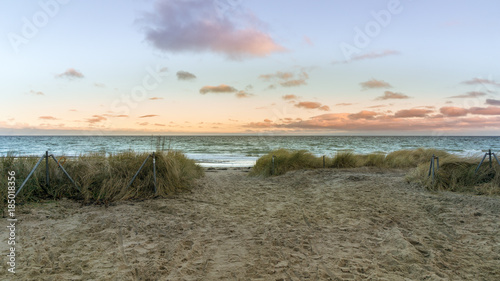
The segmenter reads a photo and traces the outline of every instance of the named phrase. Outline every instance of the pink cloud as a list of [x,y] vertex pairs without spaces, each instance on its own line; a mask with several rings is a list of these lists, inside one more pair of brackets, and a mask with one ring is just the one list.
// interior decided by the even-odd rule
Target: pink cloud
[[30,90],[30,94],[42,96],[45,95],[43,92],[39,91]]
[[101,115],[93,115],[92,118],[85,119],[87,120],[85,121],[92,124],[101,122],[108,119]]
[[[238,23],[228,17],[219,17],[212,1],[196,0],[188,1],[172,0],[170,1],[156,1],[154,11],[145,14],[142,20],[147,41],[160,50],[175,52],[189,51],[193,52],[208,51],[224,54],[233,59],[237,59],[248,56],[263,57],[275,52],[285,51],[285,48],[275,42],[270,35],[257,28],[255,15],[246,14],[233,16],[238,19]],[[245,19],[252,19],[253,22],[244,22]]]
[[69,68],[64,72],[55,76],[58,78],[66,78],[71,79],[80,78],[84,78],[84,75],[80,72],[72,68]]
[[353,120],[362,119],[373,119],[379,114],[373,111],[366,111],[364,110],[358,113],[348,115],[348,118]]
[[294,74],[290,72],[285,72],[277,71],[276,73],[272,74],[263,74],[258,77],[264,80],[264,81],[268,81],[275,78],[285,80],[287,80],[295,76],[294,75]]
[[[312,117],[307,120],[293,122],[286,124],[274,124],[249,123],[243,127],[262,128],[313,130],[329,130],[352,131],[390,131],[394,132],[403,131],[427,131],[432,130],[461,131],[465,129],[500,128],[500,117],[472,117],[466,118],[462,117],[456,118],[444,118],[440,115],[435,115],[422,118],[388,118],[391,116],[383,116],[372,118],[349,118],[350,114],[344,113],[338,113],[334,114],[325,114]],[[365,114],[365,116],[370,116],[370,114]]]
[[462,82],[464,84],[472,85],[483,84],[488,84],[498,86],[500,86],[500,83],[496,82],[492,80],[486,79],[477,78],[473,78],[473,79]]
[[157,117],[158,115],[151,114],[149,115],[145,115],[138,117],[141,118],[146,118]]
[[289,94],[291,95],[285,95],[281,97],[285,100],[294,100],[298,98],[296,95]]
[[263,122],[251,122],[243,126],[243,127],[256,128],[268,128],[276,126],[270,122],[265,121]]
[[52,116],[40,116],[39,119],[44,120],[57,120],[59,119]]
[[465,94],[448,97],[451,98],[474,98],[479,97],[486,96],[486,93],[482,92],[474,91],[472,91]]
[[[302,70],[298,73],[287,72],[283,72],[277,71],[276,73],[270,74],[263,74],[258,77],[263,80],[268,82],[271,81],[277,81],[281,86],[286,87],[294,87],[303,85],[307,84],[306,81],[309,77],[308,73],[306,71]],[[273,88],[274,90],[275,86],[274,85],[270,85],[269,88]]]
[[463,108],[455,107],[443,107],[439,109],[441,113],[446,116],[453,117],[464,116],[468,114],[468,110]]
[[432,110],[422,109],[409,109],[407,110],[403,110],[397,111],[394,115],[394,117],[399,118],[407,118],[422,117],[426,117],[428,114],[433,112]]
[[231,93],[238,92],[236,91],[238,90],[233,87],[223,84],[222,84],[218,86],[206,86],[202,87],[199,91],[201,94],[214,93]]
[[239,91],[235,94],[237,98],[248,98],[255,95],[252,95],[254,94],[248,93],[245,91]]
[[292,80],[281,82],[280,85],[284,87],[293,87],[303,85],[307,84],[306,83],[305,79],[294,79],[296,80]]
[[304,101],[306,102],[300,102],[296,104],[295,103],[295,107],[301,108],[312,109],[317,109],[325,111],[329,111],[330,110],[329,106],[324,105],[320,104],[322,103],[316,102]]
[[469,109],[469,113],[471,114],[482,115],[500,115],[500,107],[496,107],[490,106],[486,108],[478,107],[473,107]]
[[496,106],[500,106],[500,100],[491,99],[487,99],[486,102],[486,104]]

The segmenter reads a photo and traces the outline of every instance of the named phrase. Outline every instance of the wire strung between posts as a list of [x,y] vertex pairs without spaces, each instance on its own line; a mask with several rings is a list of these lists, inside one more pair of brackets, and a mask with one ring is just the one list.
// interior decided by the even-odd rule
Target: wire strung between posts
[[30,179],[34,172],[41,163],[44,158],[46,161],[46,181],[48,186],[50,186],[50,180],[49,167],[48,163],[49,161],[49,157],[50,157],[57,163],[58,167],[60,167],[64,173],[79,191],[81,191],[81,189],[80,188],[67,172],[59,162],[54,156],[53,154],[48,155],[48,151],[46,151],[46,152],[38,161],[27,177],[23,182],[17,191],[15,195],[17,196],[20,192],[29,179]]
[[154,190],[155,194],[157,194],[157,188],[156,171],[156,167],[155,154],[154,152],[151,154],[149,154],[140,167],[130,182],[127,187],[127,189],[130,187],[137,177],[141,171],[144,167],[149,158],[152,157],[153,164]]
[[477,173],[480,167],[483,163],[487,155],[488,157],[489,155],[489,167],[492,168],[492,155],[496,160],[497,162],[500,166],[500,162],[499,160],[495,154],[491,152],[491,149],[489,149],[488,152],[486,152],[481,161],[477,167],[475,171],[475,175]]

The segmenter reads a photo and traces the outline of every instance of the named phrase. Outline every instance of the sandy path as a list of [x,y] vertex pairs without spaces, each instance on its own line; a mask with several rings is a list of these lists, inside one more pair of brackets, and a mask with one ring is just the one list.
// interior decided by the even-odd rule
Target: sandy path
[[[296,171],[279,177],[263,179],[246,177],[245,170],[209,171],[192,192],[179,195],[171,199],[162,199],[139,202],[121,202],[107,208],[99,206],[83,206],[68,200],[26,208],[18,213],[19,225],[18,272],[15,277],[6,273],[6,263],[2,263],[0,280],[358,280],[497,280],[500,275],[500,199],[448,193],[430,193],[411,186],[405,182],[403,173],[362,169],[350,170],[329,170]],[[0,249],[6,253],[6,231]]]

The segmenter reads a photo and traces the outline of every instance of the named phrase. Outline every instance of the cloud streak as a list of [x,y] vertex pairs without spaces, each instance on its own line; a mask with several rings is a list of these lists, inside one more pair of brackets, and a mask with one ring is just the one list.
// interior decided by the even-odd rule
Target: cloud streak
[[56,78],[66,78],[70,80],[84,78],[84,75],[80,72],[72,68],[69,68],[64,72],[60,74],[56,75]]
[[401,53],[395,50],[385,50],[381,52],[372,52],[355,56],[351,57],[351,59],[350,60],[338,61],[333,61],[332,64],[338,64],[342,63],[345,64],[350,63],[355,61],[359,61],[363,60],[380,58],[393,55],[397,55]]
[[451,117],[455,117],[464,116],[468,114],[468,110],[463,108],[455,107],[441,107],[440,110],[441,113],[446,116]]
[[239,91],[235,94],[237,98],[248,98],[253,96],[253,94],[251,94],[245,91]]
[[184,71],[178,71],[176,74],[178,80],[193,80],[197,78],[194,74]]
[[404,94],[400,93],[398,93],[390,91],[386,91],[385,90],[384,95],[378,97],[374,100],[381,100],[398,99],[409,99],[410,97]]
[[391,88],[392,86],[388,83],[384,81],[380,80],[373,79],[368,81],[362,82],[360,84],[363,89],[370,89],[387,88]]
[[[298,73],[277,71],[276,73],[268,74],[263,74],[258,77],[267,82],[275,82],[279,83],[283,87],[295,87],[307,84],[306,80],[309,79],[309,74],[304,70],[302,70]],[[269,88],[274,88],[274,85],[270,85]]]
[[434,112],[432,110],[424,109],[406,109],[408,110],[403,110],[397,111],[394,115],[395,118],[408,118],[423,117],[427,117],[429,113],[430,113]]
[[91,124],[93,124],[101,122],[107,120],[107,118],[101,115],[93,115],[92,118],[87,118],[86,121],[87,122]]
[[30,90],[30,92],[28,93],[35,95],[41,96],[45,95],[43,92],[39,91]]
[[282,99],[287,100],[294,100],[298,99],[298,96],[291,94],[287,95],[282,96]]
[[238,90],[231,86],[225,85],[226,84],[221,84],[217,86],[205,86],[203,87],[199,90],[200,94],[215,93],[233,93],[238,91]]
[[39,119],[44,120],[57,120],[59,119],[52,116],[40,116]]
[[496,106],[500,106],[500,100],[491,99],[487,99],[486,102],[486,104]]
[[479,97],[486,96],[486,93],[482,92],[474,91],[470,91],[472,92],[468,92],[465,94],[459,95],[448,97],[451,98],[475,98]]
[[462,84],[473,85],[482,85],[487,84],[491,85],[500,86],[500,83],[497,82],[492,80],[479,78],[473,78],[473,79],[462,82]]
[[[425,109],[411,109],[401,110],[393,114],[378,113],[373,111],[361,111],[357,113],[337,113],[325,114],[314,116],[306,120],[280,120],[283,122],[254,122],[244,125],[244,127],[259,129],[287,129],[310,130],[366,131],[383,131],[387,132],[406,131],[422,131],[437,130],[454,131],[458,132],[465,129],[500,128],[500,108],[472,108],[466,111],[470,114],[481,114],[474,116],[464,116],[463,109],[455,108],[442,108],[440,111],[444,114],[449,114],[448,118],[442,118],[442,115],[429,115],[434,111]],[[459,117],[451,117],[453,115]]]
[[330,107],[326,105],[322,105],[322,104],[318,102],[314,102],[306,101],[304,102],[300,102],[296,104],[295,103],[295,107],[309,109],[316,109],[325,111],[329,111],[330,109]]

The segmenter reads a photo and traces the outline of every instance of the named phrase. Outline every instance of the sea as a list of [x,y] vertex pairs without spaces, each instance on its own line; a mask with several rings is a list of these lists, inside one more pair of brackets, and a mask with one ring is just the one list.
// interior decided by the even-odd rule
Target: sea
[[275,149],[284,148],[294,150],[307,150],[318,156],[324,155],[333,156],[339,152],[349,151],[357,154],[384,153],[405,149],[428,148],[441,149],[460,156],[475,156],[480,157],[489,149],[498,154],[500,150],[500,136],[350,136],[277,136],[263,135],[245,136],[225,135],[223,136],[0,136],[0,156],[12,155],[17,156],[41,156],[46,151],[57,156],[77,156],[83,154],[96,152],[115,153],[128,151],[143,152],[150,152],[170,149],[180,151],[204,167],[249,167],[254,165],[257,159]]

